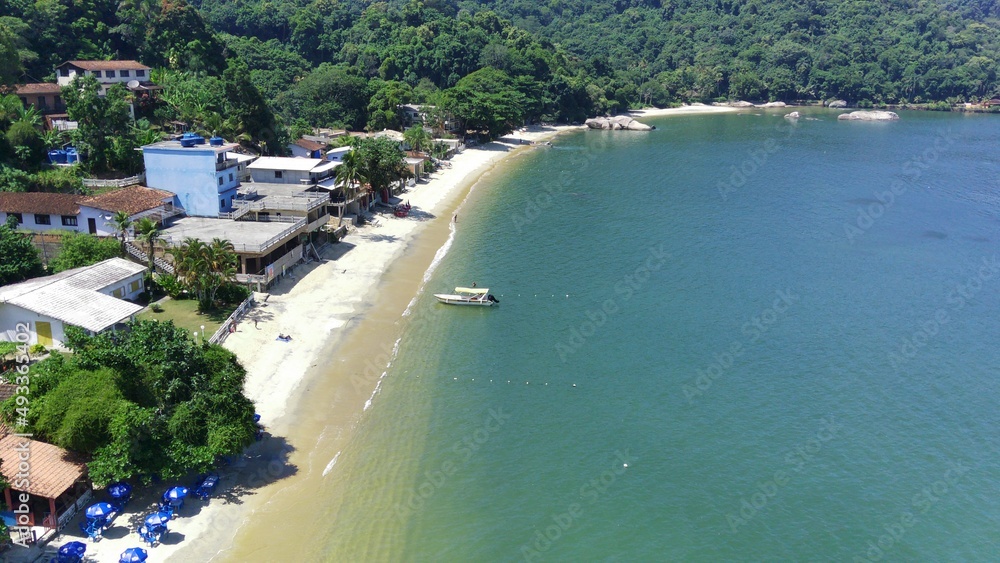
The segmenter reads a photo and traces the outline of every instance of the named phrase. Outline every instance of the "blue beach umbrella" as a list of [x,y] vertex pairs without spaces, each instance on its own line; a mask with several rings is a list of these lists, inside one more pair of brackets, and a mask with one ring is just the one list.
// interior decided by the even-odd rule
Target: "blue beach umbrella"
[[125,550],[120,556],[119,563],[140,563],[146,561],[148,555],[145,549],[133,547]]
[[119,499],[130,495],[132,488],[129,484],[123,482],[119,482],[111,485],[107,489],[109,494],[112,498]]
[[81,559],[85,553],[86,549],[86,544],[78,541],[75,541],[62,545],[58,551],[58,561],[72,561]]
[[164,525],[170,520],[170,515],[166,513],[162,512],[158,512],[147,515],[144,521],[147,527],[153,528]]
[[109,503],[101,502],[87,508],[85,512],[86,517],[89,519],[106,518],[114,509]]
[[188,488],[181,486],[175,486],[167,491],[164,496],[167,499],[171,501],[182,500],[187,496],[189,491]]

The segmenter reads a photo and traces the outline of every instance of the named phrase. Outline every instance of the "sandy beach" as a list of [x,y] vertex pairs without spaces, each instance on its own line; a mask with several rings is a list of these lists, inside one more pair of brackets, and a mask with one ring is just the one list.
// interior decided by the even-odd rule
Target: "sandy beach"
[[[246,393],[254,402],[266,430],[265,438],[221,470],[220,493],[209,502],[190,500],[178,519],[172,522],[162,544],[150,549],[150,560],[193,561],[257,561],[294,560],[304,538],[295,537],[296,521],[307,522],[310,516],[299,504],[328,474],[375,395],[400,334],[402,314],[441,247],[461,224],[462,205],[476,182],[502,160],[564,132],[584,127],[530,127],[483,146],[468,148],[435,173],[399,197],[413,206],[408,218],[379,214],[377,223],[352,228],[343,241],[325,247],[321,260],[296,266],[266,294],[258,294],[258,303],[223,345],[235,353],[247,369]],[[116,561],[124,549],[141,545],[138,536],[123,529],[126,522],[136,521],[150,511],[160,491],[178,483],[166,483],[133,502],[102,541],[88,544],[87,556],[95,561]],[[737,108],[696,105],[677,108],[632,111],[636,118],[732,112]],[[63,543],[81,539],[75,520],[47,550],[50,554]],[[279,333],[292,336],[290,343],[276,339]]]
[[[352,348],[351,356],[368,358],[360,373],[345,373],[333,378],[325,377],[331,366],[320,363],[336,354],[344,339],[379,307],[391,301],[395,320],[413,295],[380,286],[388,269],[410,261],[421,262],[424,271],[454,225],[456,211],[476,181],[502,159],[575,127],[529,127],[486,145],[471,147],[454,157],[444,167],[400,196],[413,207],[406,219],[380,213],[376,223],[353,228],[341,242],[325,247],[320,260],[298,265],[265,294],[258,294],[258,303],[224,343],[247,368],[246,391],[266,427],[265,439],[249,448],[245,455],[220,469],[220,494],[209,502],[189,500],[179,519],[172,521],[163,543],[149,550],[151,560],[202,561],[225,559],[234,538],[262,501],[295,480],[310,437],[297,434],[296,407],[319,387],[336,397],[338,421],[346,433],[355,424],[369,404],[393,350],[383,342],[371,353]],[[87,556],[92,561],[116,561],[125,548],[142,546],[137,535],[124,529],[152,510],[159,493],[156,489],[133,501],[99,543],[88,543]],[[75,520],[46,551],[52,553],[63,543],[82,539]],[[279,333],[293,336],[289,343],[277,339]],[[163,490],[173,485],[190,483],[163,483]]]

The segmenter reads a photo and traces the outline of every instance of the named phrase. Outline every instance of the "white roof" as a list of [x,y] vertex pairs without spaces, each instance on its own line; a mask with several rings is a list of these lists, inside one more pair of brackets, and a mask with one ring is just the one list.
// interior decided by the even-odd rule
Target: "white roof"
[[66,271],[55,275],[32,279],[16,284],[0,287],[0,303],[8,303],[36,313],[93,331],[99,332],[127,319],[142,310],[141,306],[98,292],[144,271],[145,267],[120,258],[113,258],[93,265]]
[[301,171],[310,171],[323,161],[320,159],[300,158],[286,157],[261,157],[246,167],[251,170],[278,170]]
[[343,163],[340,161],[332,161],[318,166],[311,170],[311,172],[316,173],[324,173],[329,171],[341,165]]
[[241,153],[232,152],[227,153],[227,158],[233,158],[241,163],[254,160],[258,158],[256,155],[249,155]]

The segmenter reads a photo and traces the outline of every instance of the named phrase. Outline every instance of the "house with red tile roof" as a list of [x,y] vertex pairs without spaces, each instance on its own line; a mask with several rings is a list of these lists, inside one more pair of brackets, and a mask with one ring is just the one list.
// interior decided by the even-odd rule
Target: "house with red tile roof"
[[160,222],[184,212],[174,204],[176,197],[170,192],[139,186],[130,186],[93,196],[40,192],[0,192],[0,220],[5,221],[12,216],[17,220],[21,228],[34,232],[65,231],[85,232],[100,236],[114,236],[116,232],[111,222],[114,214],[119,211],[124,211],[134,220],[147,216]]
[[31,106],[43,114],[65,112],[66,107],[61,97],[61,86],[55,83],[29,83],[16,86],[15,92],[25,107]]

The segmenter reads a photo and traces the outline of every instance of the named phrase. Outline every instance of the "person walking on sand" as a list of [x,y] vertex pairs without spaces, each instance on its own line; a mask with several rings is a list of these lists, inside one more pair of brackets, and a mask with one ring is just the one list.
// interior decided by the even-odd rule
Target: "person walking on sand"
[[258,323],[258,319],[255,318],[254,321],[254,325],[255,329],[259,330]]
[[457,224],[458,217],[457,213],[453,215],[453,222]]

